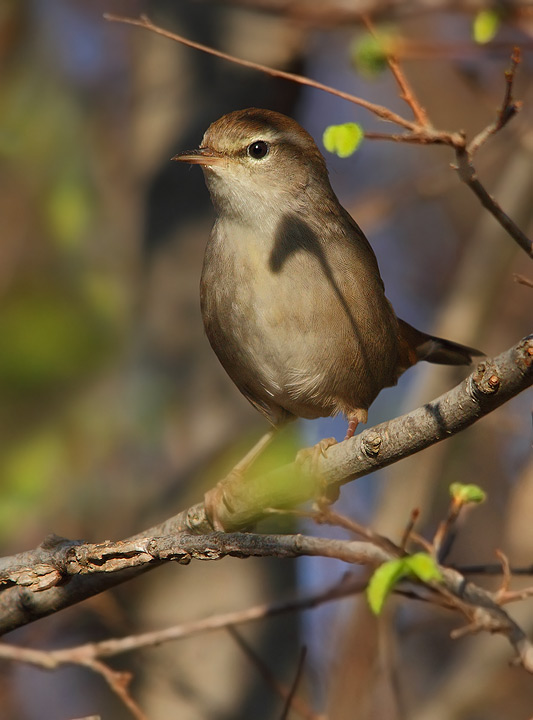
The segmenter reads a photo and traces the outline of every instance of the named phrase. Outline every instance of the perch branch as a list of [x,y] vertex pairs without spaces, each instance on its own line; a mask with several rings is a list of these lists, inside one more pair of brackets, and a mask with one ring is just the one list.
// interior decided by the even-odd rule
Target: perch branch
[[[304,463],[292,463],[262,476],[249,476],[245,481],[228,485],[225,490],[234,512],[222,507],[220,514],[228,531],[248,526],[268,514],[268,508],[288,508],[323,495],[325,485],[334,488],[420,451],[466,428],[528,387],[533,383],[533,335],[497,357],[483,361],[474,372],[459,385],[438,398],[407,414],[371,428],[356,436],[330,448],[318,462],[319,477]],[[120,543],[89,545],[57,538],[50,539],[37,549],[0,560],[0,585],[5,588],[0,594],[0,633],[8,631],[92,596],[171,559],[184,564],[194,558],[209,560],[227,554],[246,556],[255,554],[288,557],[281,541],[270,547],[265,536],[211,534],[209,543],[195,535],[212,532],[203,504],[198,504],[156,526]],[[367,543],[358,543],[362,562],[372,564],[385,551]]]

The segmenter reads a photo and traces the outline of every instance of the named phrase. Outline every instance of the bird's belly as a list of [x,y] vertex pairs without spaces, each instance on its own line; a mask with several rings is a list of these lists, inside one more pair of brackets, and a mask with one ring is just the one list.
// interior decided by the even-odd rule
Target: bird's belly
[[242,392],[275,422],[285,414],[314,418],[367,407],[392,374],[386,367],[394,351],[387,344],[387,328],[381,330],[378,323],[373,336],[369,337],[364,328],[376,314],[375,309],[362,303],[351,317],[337,291],[315,273],[313,283],[303,261],[295,261],[279,273],[271,272],[267,265],[247,256],[238,263],[227,264],[223,283],[213,276],[210,262],[205,264],[202,282],[202,308],[206,332],[213,348],[230,376]]

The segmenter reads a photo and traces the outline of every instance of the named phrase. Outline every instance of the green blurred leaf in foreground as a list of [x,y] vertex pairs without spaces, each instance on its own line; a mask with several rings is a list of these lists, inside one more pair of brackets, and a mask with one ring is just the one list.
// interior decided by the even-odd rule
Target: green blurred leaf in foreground
[[492,40],[493,40],[497,33],[501,24],[501,17],[499,11],[492,9],[486,9],[484,10],[480,10],[475,16],[472,27],[472,34],[474,41],[478,44],[486,44]]
[[61,433],[58,428],[48,427],[28,436],[12,447],[3,455],[0,467],[0,540],[4,540],[17,527],[24,523],[27,515],[35,512],[36,505],[42,509],[50,499],[56,477],[64,465],[67,450]]
[[394,49],[398,42],[398,34],[393,28],[382,28],[373,33],[364,33],[358,36],[352,43],[350,49],[350,55],[352,63],[358,72],[362,75],[368,78],[374,78],[383,72],[387,67],[387,55],[394,54]]
[[31,394],[60,388],[65,384],[81,378],[95,369],[106,356],[112,345],[111,327],[81,298],[49,288],[24,288],[3,299],[0,309],[0,390],[7,396]]

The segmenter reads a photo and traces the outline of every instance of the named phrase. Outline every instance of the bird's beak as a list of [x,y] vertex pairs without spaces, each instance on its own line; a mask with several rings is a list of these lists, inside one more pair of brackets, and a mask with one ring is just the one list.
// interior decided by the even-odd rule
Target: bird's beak
[[198,164],[204,166],[209,166],[220,165],[224,160],[224,156],[223,154],[206,147],[207,148],[200,148],[195,150],[180,152],[171,159],[175,161],[186,162],[192,164]]

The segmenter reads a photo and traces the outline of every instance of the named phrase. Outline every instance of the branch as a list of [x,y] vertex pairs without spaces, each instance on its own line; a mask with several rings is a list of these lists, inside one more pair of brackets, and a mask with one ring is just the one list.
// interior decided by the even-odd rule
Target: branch
[[[400,90],[400,96],[411,107],[416,121],[410,121],[385,107],[367,101],[362,98],[336,89],[300,75],[283,71],[242,59],[195,42],[157,26],[144,14],[138,19],[106,13],[104,19],[143,28],[187,46],[248,68],[257,70],[270,76],[284,79],[317,89],[334,95],[366,109],[381,119],[395,124],[408,132],[400,133],[365,132],[365,138],[426,145],[434,144],[451,146],[455,151],[460,179],[470,188],[506,231],[529,256],[533,258],[533,243],[507,215],[480,183],[472,163],[473,155],[489,137],[504,127],[520,108],[521,104],[512,100],[512,91],[516,70],[520,61],[520,51],[515,46],[511,59],[511,67],[505,74],[506,87],[503,102],[495,121],[485,128],[467,145],[466,138],[463,132],[452,133],[433,129],[426,112],[416,97],[397,59],[388,52],[387,61]],[[370,21],[366,19],[367,26],[373,31]]]
[[374,114],[382,120],[394,123],[410,131],[416,128],[415,124],[383,106],[372,103],[352,94],[347,93],[304,76],[276,69],[257,63],[243,59],[190,40],[184,37],[166,30],[156,25],[144,14],[138,19],[106,13],[103,17],[108,21],[121,23],[143,28],[192,48],[250,69],[257,70],[270,76],[283,79],[320,90],[341,98],[366,109]]
[[471,156],[464,147],[462,148],[456,148],[456,153],[457,165],[455,166],[461,179],[475,194],[479,199],[482,205],[488,210],[504,229],[530,257],[533,257],[533,243],[521,230],[514,222],[502,209],[496,201],[488,192],[479,180],[474,167],[471,161]]
[[[405,415],[369,429],[357,436],[332,447],[318,461],[319,479],[305,463],[292,463],[260,477],[250,477],[244,482],[230,484],[225,488],[232,512],[226,506],[221,514],[228,530],[248,525],[269,514],[269,508],[293,507],[323,494],[326,485],[335,487],[398,461],[459,432],[533,384],[533,335],[492,360],[487,359],[462,383],[428,404]],[[35,550],[0,560],[0,582],[5,588],[0,594],[0,633],[8,631],[94,595],[170,560],[185,564],[194,559],[215,559],[225,555],[294,557],[294,547],[289,540],[253,535],[210,534],[207,540],[197,534],[212,532],[203,504],[198,504],[156,526],[120,543],[87,545],[54,537]],[[352,543],[350,552],[360,552],[358,563],[370,564],[380,563],[387,554],[384,549],[368,543]],[[313,538],[300,538],[299,553],[305,546],[307,554],[312,554]],[[334,544],[330,552],[340,552]]]
[[[182,536],[147,539],[153,554],[158,547],[157,559],[182,559],[185,555],[202,559],[218,559],[227,555],[236,555],[240,557],[273,555],[280,557],[318,556],[336,558],[352,564],[362,564],[374,567],[397,557],[398,553],[388,552],[369,542],[345,541],[297,535],[264,535],[215,533],[209,536]],[[359,591],[363,588],[361,578],[352,577],[324,593],[298,601],[267,606],[260,606],[242,611],[213,617],[158,631],[64,649],[45,651],[22,648],[0,643],[0,658],[22,661],[51,670],[65,664],[80,664],[101,672],[101,658],[107,657],[203,632],[230,626],[296,609],[300,610]],[[514,648],[517,660],[529,672],[533,672],[533,647],[524,632],[499,605],[498,593],[494,595],[475,585],[455,570],[440,566],[442,581],[425,584],[410,579],[397,585],[396,591],[460,612],[470,621],[467,626],[455,632],[456,637],[467,632],[487,632],[503,634]],[[115,558],[121,554],[116,549]],[[130,547],[125,556],[133,551]]]
[[[227,530],[248,525],[263,517],[265,507],[292,507],[322,494],[329,488],[334,489],[345,483],[385,467],[460,432],[520,392],[533,384],[533,334],[497,357],[481,362],[476,370],[459,385],[423,406],[405,415],[375,426],[352,438],[331,447],[316,461],[316,471],[297,462],[275,470],[264,476],[247,478],[246,482],[229,482],[225,488],[225,502],[217,506],[218,518]],[[185,526],[195,531],[197,521],[202,528],[202,518],[194,515],[185,520]]]

